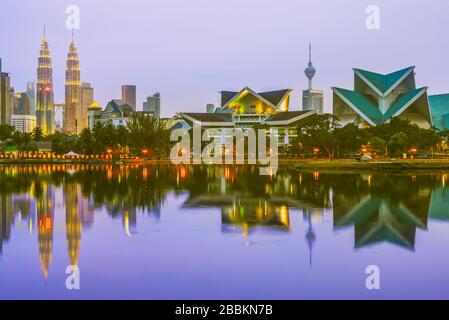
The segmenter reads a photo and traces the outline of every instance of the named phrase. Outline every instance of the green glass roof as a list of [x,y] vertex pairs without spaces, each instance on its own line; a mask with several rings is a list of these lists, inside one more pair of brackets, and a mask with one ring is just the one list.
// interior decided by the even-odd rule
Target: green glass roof
[[392,117],[408,103],[413,99],[422,93],[426,88],[421,88],[409,91],[401,95],[391,107],[387,111],[384,115],[381,113],[377,105],[376,105],[364,95],[360,93],[353,91],[345,89],[339,88],[333,88],[351,102],[351,104],[373,122],[376,124],[380,124],[385,122],[392,118]]
[[373,122],[376,124],[379,124],[383,122],[383,116],[376,105],[364,96],[364,95],[357,92],[345,89],[339,88],[333,88],[351,102],[351,104],[355,107]]
[[429,214],[430,218],[438,220],[442,220],[449,221],[449,188],[436,188],[432,193],[430,205]]
[[360,69],[355,68],[354,71],[356,71],[363,75],[363,77],[367,79],[371,84],[377,88],[380,92],[384,93],[388,91],[398,80],[415,67],[409,67],[389,74],[384,75]]
[[385,223],[380,222],[378,223],[364,224],[355,226],[355,244],[356,248],[360,248],[366,246],[385,241],[410,249],[414,249],[414,245],[416,228],[408,224],[401,225]]
[[436,128],[441,130],[445,129],[449,129],[449,94],[441,94],[439,95],[435,95],[429,96],[429,102],[432,119],[434,124]]
[[412,90],[405,93],[398,97],[398,98],[394,104],[390,107],[384,115],[383,117],[383,121],[387,121],[392,117],[403,107],[413,99],[419,95],[425,88],[417,88],[419,89]]

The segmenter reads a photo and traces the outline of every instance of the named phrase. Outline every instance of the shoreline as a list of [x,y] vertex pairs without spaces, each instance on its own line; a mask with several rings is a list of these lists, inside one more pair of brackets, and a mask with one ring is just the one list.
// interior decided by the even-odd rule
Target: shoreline
[[[287,166],[299,171],[354,171],[407,171],[414,170],[418,171],[431,170],[449,170],[449,159],[430,159],[386,160],[375,160],[367,162],[362,162],[350,159],[334,160],[309,160],[287,159],[279,159],[278,164],[283,167]],[[114,161],[87,159],[3,159],[0,159],[0,166],[5,165],[42,164],[66,164],[71,165],[78,164],[101,165],[140,165],[163,164],[172,164],[171,159],[161,159],[145,160],[141,159],[135,160],[130,159]]]
[[441,159],[412,159],[407,160],[375,160],[367,162],[363,162],[352,160],[315,161],[301,161],[295,164],[294,169],[300,171],[322,171],[333,172],[337,171],[342,172],[360,171],[373,172],[398,172],[417,171],[421,172],[426,171],[440,171],[449,170],[449,160]]

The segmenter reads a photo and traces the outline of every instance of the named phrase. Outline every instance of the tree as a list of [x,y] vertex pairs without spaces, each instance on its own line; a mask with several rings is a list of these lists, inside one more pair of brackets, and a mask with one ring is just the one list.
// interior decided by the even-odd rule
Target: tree
[[354,154],[359,152],[361,145],[367,143],[367,136],[366,131],[360,129],[357,124],[350,123],[341,128],[335,128],[334,133],[336,142],[337,154],[338,159],[342,155],[348,155],[353,156]]
[[57,154],[64,154],[69,152],[75,149],[76,147],[76,142],[75,138],[66,134],[58,132],[56,132],[56,133],[50,136],[50,139],[52,147],[52,151],[56,153]]
[[5,124],[1,125],[0,126],[0,141],[3,141],[11,139],[15,129],[13,126]]
[[121,125],[116,128],[116,142],[121,153],[127,152],[126,151],[128,144],[129,137],[129,133],[128,129],[124,126]]
[[415,147],[419,149],[433,154],[435,145],[436,145],[440,142],[440,138],[437,132],[434,128],[428,129],[419,128],[411,137],[410,135],[410,141],[413,141],[414,143],[413,147]]
[[93,138],[91,130],[89,128],[84,128],[79,136],[77,143],[77,151],[84,154],[92,154],[93,148]]
[[42,129],[39,127],[35,127],[32,132],[31,135],[32,138],[34,142],[38,143],[39,142],[43,139],[44,135]]
[[336,129],[340,128],[339,119],[333,115],[329,114],[317,115],[319,114],[307,118],[304,123],[297,128],[298,136],[298,140],[306,154],[310,154],[313,148],[319,148],[325,151],[331,161],[334,158],[337,144],[337,136],[335,133]]
[[138,154],[145,154],[149,155],[154,154],[161,155],[168,154],[169,150],[168,149],[170,145],[170,131],[164,126],[162,122],[150,116],[143,114],[135,114],[131,120],[127,124],[127,128],[129,132],[129,139],[128,144],[132,152]]
[[97,154],[105,154],[108,149],[115,149],[117,146],[117,133],[116,129],[113,125],[109,123],[105,125],[101,122],[96,122],[92,130],[93,147],[92,151]]
[[21,132],[19,131],[14,131],[11,137],[12,143],[13,145],[18,147],[19,150],[19,145],[20,147],[23,143],[23,136]]
[[400,152],[404,152],[409,140],[408,135],[403,132],[398,132],[394,134],[393,134],[390,139],[388,144],[389,144],[394,151],[396,151],[396,155],[400,149]]
[[13,145],[15,145],[20,152],[26,151],[30,151],[35,149],[31,144],[32,139],[30,133],[23,133],[19,131],[14,131],[11,138]]
[[372,137],[370,140],[371,148],[372,146],[372,151],[377,154],[382,154],[386,157],[388,157],[388,146],[386,142],[386,141],[381,138],[377,137]]

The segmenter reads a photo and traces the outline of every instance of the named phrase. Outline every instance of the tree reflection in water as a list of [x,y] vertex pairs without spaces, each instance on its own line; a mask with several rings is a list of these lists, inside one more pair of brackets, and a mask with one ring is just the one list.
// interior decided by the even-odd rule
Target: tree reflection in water
[[414,250],[416,228],[427,229],[428,217],[440,220],[449,220],[449,204],[448,175],[444,173],[426,174],[392,174],[385,173],[363,174],[325,174],[317,172],[303,173],[281,167],[275,176],[260,176],[257,166],[212,166],[134,165],[114,166],[70,165],[0,166],[0,255],[3,249],[3,243],[10,238],[13,225],[18,216],[28,222],[30,233],[37,229],[39,249],[42,270],[46,278],[51,263],[55,215],[61,214],[58,210],[65,208],[66,239],[69,261],[77,265],[81,244],[82,230],[93,224],[96,209],[105,208],[112,218],[121,218],[125,232],[129,235],[135,232],[138,214],[150,215],[158,222],[169,193],[187,195],[182,208],[217,208],[221,210],[222,232],[237,232],[245,235],[258,230],[265,232],[289,232],[291,219],[295,218],[290,209],[301,209],[308,226],[304,237],[311,249],[316,239],[313,228],[326,208],[332,211],[334,229],[354,226],[354,247],[358,248],[385,241]]

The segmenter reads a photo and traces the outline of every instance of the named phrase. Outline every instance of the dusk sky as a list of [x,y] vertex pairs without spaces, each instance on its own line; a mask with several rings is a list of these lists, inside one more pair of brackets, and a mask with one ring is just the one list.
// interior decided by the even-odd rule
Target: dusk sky
[[[325,111],[331,111],[331,86],[353,88],[353,66],[385,74],[415,64],[417,86],[429,86],[429,94],[449,92],[449,38],[447,34],[449,27],[449,0],[331,0],[327,1],[277,0],[83,0],[0,0],[0,56],[3,62],[3,71],[9,72],[16,92],[25,91],[26,81],[35,81],[38,52],[45,23],[53,62],[55,103],[64,102],[64,83],[65,61],[72,32],[65,27],[67,5],[77,5],[80,9],[80,30],[74,31],[80,59],[82,81],[91,82],[95,91],[95,99],[103,108],[110,99],[120,98],[120,85],[125,84],[137,84],[138,110],[146,96],[157,90],[161,92],[161,116],[170,116],[179,111],[204,112],[206,103],[219,104],[219,90],[239,90],[246,85],[257,91],[264,91],[288,88],[294,89],[290,110],[299,110],[301,90],[305,89],[307,82],[303,71],[307,64],[309,39],[313,46],[313,63],[317,71],[313,88],[325,90]],[[367,5],[377,5],[380,9],[380,30],[368,30],[365,26]]]

